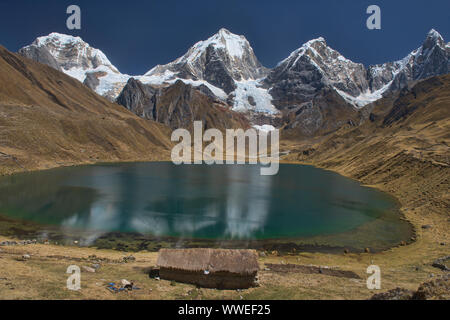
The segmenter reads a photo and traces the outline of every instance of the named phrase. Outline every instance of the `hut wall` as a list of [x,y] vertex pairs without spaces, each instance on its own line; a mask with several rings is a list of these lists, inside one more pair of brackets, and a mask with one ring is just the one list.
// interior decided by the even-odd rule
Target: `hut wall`
[[162,279],[197,285],[205,288],[228,289],[232,290],[241,289],[247,289],[256,285],[256,273],[248,275],[233,274],[228,272],[212,273],[207,275],[202,272],[197,272],[166,268],[160,268],[160,278]]

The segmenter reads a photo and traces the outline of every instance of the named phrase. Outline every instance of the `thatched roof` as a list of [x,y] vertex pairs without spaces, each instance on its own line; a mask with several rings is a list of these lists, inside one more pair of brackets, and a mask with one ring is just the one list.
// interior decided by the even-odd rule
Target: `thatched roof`
[[210,273],[219,272],[228,272],[238,274],[252,274],[258,271],[259,267],[257,259],[258,256],[255,250],[242,250],[220,249],[160,249],[157,264],[159,268],[167,268],[188,271],[209,271]]

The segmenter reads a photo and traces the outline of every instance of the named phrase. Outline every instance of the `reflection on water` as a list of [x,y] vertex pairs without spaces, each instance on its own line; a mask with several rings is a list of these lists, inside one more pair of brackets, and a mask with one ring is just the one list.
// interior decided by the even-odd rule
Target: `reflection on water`
[[260,176],[259,166],[239,165],[208,166],[204,165],[176,166],[169,163],[138,163],[132,164],[86,166],[23,174],[0,178],[0,212],[14,218],[33,221],[42,225],[57,225],[63,230],[92,230],[85,242],[90,244],[103,234],[111,231],[128,232],[185,238],[224,239],[258,239],[304,237],[345,232],[374,220],[388,210],[394,210],[395,204],[389,197],[375,190],[363,187],[357,183],[333,173],[310,167],[293,165],[281,165],[277,176]]

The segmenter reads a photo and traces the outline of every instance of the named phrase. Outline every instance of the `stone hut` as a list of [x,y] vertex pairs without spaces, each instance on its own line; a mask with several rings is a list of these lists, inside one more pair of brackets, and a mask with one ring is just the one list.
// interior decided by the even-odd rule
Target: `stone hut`
[[229,289],[244,289],[256,286],[256,278],[259,267],[257,260],[258,256],[255,250],[208,249],[207,249],[161,249],[158,256],[157,265],[160,268],[159,273],[161,279],[193,284],[206,288]]

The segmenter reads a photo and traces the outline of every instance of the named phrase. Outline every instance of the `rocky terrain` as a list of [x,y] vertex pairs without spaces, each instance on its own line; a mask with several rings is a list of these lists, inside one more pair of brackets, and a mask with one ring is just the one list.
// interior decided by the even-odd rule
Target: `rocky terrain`
[[420,285],[416,291],[400,288],[393,289],[387,292],[376,294],[370,300],[450,300],[450,279],[449,275],[445,275],[435,280],[428,281]]

